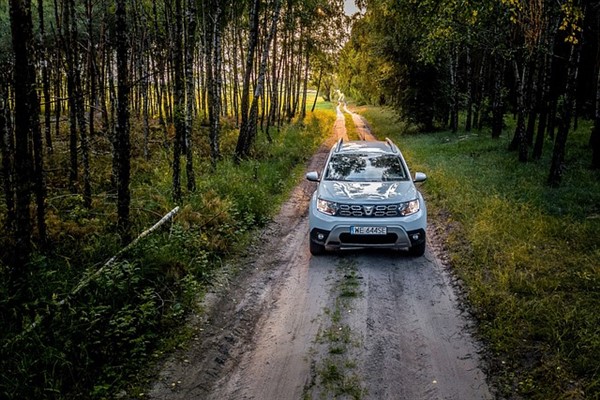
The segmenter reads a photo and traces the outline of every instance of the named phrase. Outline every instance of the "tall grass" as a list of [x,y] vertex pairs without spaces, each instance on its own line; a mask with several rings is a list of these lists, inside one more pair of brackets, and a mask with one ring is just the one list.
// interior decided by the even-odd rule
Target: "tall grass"
[[500,375],[499,388],[504,395],[538,399],[600,398],[600,219],[600,173],[587,169],[591,162],[591,152],[587,147],[591,125],[585,121],[578,130],[570,134],[566,159],[568,166],[562,186],[556,190],[546,186],[552,144],[548,139],[542,160],[522,164],[517,161],[517,154],[506,151],[512,131],[507,129],[500,140],[492,140],[489,131],[473,132],[412,134],[411,128],[398,121],[392,112],[376,108],[363,108],[362,112],[378,137],[389,136],[399,144],[412,169],[426,172],[429,180],[422,186],[434,221],[446,227],[446,244],[454,270],[462,280],[482,337],[486,340],[493,355],[490,359],[496,375]]
[[[36,255],[32,263],[27,299],[8,299],[7,279],[8,267],[0,265],[0,398],[6,399],[79,398],[113,398],[123,394],[138,371],[159,352],[173,345],[173,333],[178,332],[187,314],[197,306],[199,297],[212,284],[216,273],[225,261],[240,252],[251,237],[248,233],[262,226],[270,220],[299,178],[306,161],[331,130],[336,115],[330,106],[323,106],[314,113],[309,113],[304,121],[297,121],[278,130],[271,129],[272,144],[260,133],[251,159],[236,164],[230,160],[238,133],[234,126],[225,127],[222,137],[224,157],[213,172],[210,166],[205,128],[196,126],[195,153],[197,191],[185,193],[181,210],[174,220],[162,230],[155,232],[75,295],[69,295],[80,280],[97,269],[119,250],[120,239],[114,232],[116,208],[114,196],[110,190],[111,161],[109,152],[99,153],[92,161],[95,194],[92,209],[85,209],[81,196],[68,194],[64,175],[58,170],[49,174],[48,225],[52,249]],[[171,201],[171,150],[161,147],[162,139],[156,137],[149,162],[140,158],[142,141],[136,129],[133,138],[132,187],[131,215],[135,232],[141,232],[176,205]],[[56,150],[52,165],[67,166],[67,153]],[[96,149],[111,146],[97,137]]]

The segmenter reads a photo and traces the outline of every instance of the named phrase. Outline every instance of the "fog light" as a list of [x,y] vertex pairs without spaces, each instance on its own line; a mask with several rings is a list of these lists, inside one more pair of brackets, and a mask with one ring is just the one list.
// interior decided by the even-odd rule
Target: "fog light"
[[417,232],[416,234],[414,234],[413,233],[412,238],[414,241],[419,240],[420,236]]
[[317,239],[321,241],[325,239],[325,235],[321,233],[318,233],[317,235]]

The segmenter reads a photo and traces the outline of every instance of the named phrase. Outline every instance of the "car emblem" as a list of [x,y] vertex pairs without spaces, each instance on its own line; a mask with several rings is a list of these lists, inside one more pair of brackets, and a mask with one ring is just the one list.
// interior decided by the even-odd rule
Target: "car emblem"
[[374,206],[364,206],[364,210],[366,215],[369,216],[371,216],[374,208]]

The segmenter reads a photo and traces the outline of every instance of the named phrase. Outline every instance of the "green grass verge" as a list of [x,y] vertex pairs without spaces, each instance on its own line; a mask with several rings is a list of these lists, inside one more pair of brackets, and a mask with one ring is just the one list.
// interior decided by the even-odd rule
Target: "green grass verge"
[[377,137],[390,137],[400,146],[413,171],[424,171],[429,177],[423,186],[431,218],[446,228],[448,249],[454,270],[464,283],[468,300],[479,323],[479,330],[493,354],[492,365],[501,376],[499,387],[502,392],[536,399],[599,398],[600,394],[600,222],[600,174],[589,170],[591,151],[586,147],[591,125],[583,121],[578,131],[570,133],[566,158],[568,166],[562,186],[554,190],[545,185],[549,169],[552,142],[546,141],[543,159],[525,164],[517,162],[517,154],[506,151],[512,132],[509,126],[500,140],[492,140],[489,131],[453,134],[448,132],[416,134],[388,109],[364,107],[357,111],[366,117]]
[[[92,162],[94,197],[92,209],[83,208],[82,198],[67,191],[65,168],[68,162],[67,144],[57,140],[55,154],[48,164],[60,166],[48,174],[49,193],[47,218],[51,249],[37,254],[29,268],[27,289],[20,299],[8,297],[8,267],[0,265],[0,399],[83,398],[113,398],[126,395],[127,391],[136,386],[135,376],[152,360],[182,342],[189,334],[183,326],[187,314],[197,308],[203,292],[212,285],[224,262],[243,250],[251,237],[250,232],[265,225],[277,211],[301,176],[306,162],[330,132],[336,115],[330,105],[322,105],[313,113],[309,112],[305,120],[270,132],[274,142],[269,144],[264,133],[259,133],[252,159],[235,164],[230,159],[237,137],[237,129],[224,125],[221,138],[224,158],[213,172],[210,166],[205,128],[198,126],[194,133],[197,191],[185,193],[180,212],[173,221],[144,240],[75,295],[67,296],[83,277],[95,271],[120,249],[120,239],[114,232],[116,207],[110,189],[111,164],[109,143],[106,138],[96,137],[94,147],[97,153]],[[174,206],[171,199],[171,150],[162,148],[162,135],[157,127],[149,162],[142,159],[140,130],[133,126],[132,193],[131,216],[136,233],[149,227]],[[0,235],[0,244],[9,239]]]

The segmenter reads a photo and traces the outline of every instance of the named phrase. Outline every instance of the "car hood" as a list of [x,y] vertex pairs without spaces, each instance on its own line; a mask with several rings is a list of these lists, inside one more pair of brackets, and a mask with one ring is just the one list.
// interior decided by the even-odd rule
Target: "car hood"
[[388,203],[409,201],[417,198],[417,191],[412,181],[390,182],[354,182],[332,181],[320,181],[318,197],[335,202],[357,201],[378,202],[384,201]]

